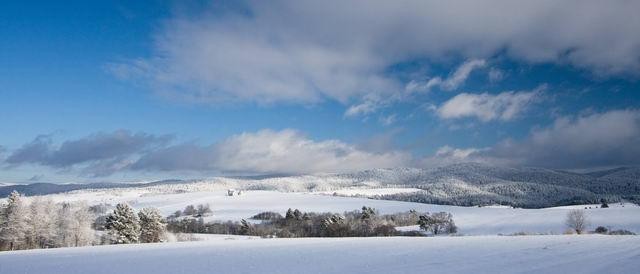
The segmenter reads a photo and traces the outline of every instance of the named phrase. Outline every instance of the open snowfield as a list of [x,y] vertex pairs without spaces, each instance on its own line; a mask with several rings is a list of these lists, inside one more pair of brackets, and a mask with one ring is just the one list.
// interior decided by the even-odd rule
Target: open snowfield
[[136,189],[115,190],[81,191],[72,193],[47,195],[57,201],[86,201],[90,204],[107,203],[113,205],[120,202],[126,202],[136,208],[151,207],[159,208],[163,214],[168,215],[190,204],[209,204],[213,211],[213,216],[207,217],[205,221],[222,220],[236,220],[245,219],[264,211],[275,211],[284,214],[288,208],[297,208],[303,211],[320,212],[334,212],[341,213],[345,211],[357,210],[363,206],[373,207],[383,213],[405,212],[412,209],[422,212],[435,212],[444,211],[452,213],[462,235],[486,235],[509,234],[520,232],[562,234],[566,229],[564,221],[569,209],[591,207],[585,211],[591,222],[589,229],[593,230],[597,226],[603,226],[615,229],[626,229],[637,233],[640,232],[640,207],[633,204],[611,204],[609,209],[595,208],[599,205],[574,206],[538,209],[516,209],[505,207],[465,207],[438,205],[348,197],[339,197],[314,193],[263,191],[246,191],[242,196],[226,196],[226,191],[203,191],[174,194],[155,193]]
[[483,236],[408,238],[404,237],[372,238],[324,238],[227,240],[220,238],[199,242],[86,247],[20,251],[0,253],[0,273],[24,274],[127,273],[148,274],[210,273],[507,273],[636,273],[640,267],[640,236],[569,235],[565,236]]
[[331,195],[335,194],[343,196],[361,196],[368,197],[378,195],[384,195],[404,193],[408,193],[417,192],[421,191],[421,189],[415,188],[368,188],[370,189],[364,188],[344,188],[346,189],[341,189],[333,191],[325,191],[320,193],[324,194]]

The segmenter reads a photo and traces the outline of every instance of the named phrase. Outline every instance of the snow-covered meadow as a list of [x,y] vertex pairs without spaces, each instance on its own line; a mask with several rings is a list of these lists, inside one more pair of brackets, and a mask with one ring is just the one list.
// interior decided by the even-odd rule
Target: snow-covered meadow
[[0,253],[0,273],[43,274],[106,273],[135,274],[190,273],[395,273],[610,273],[636,273],[640,266],[640,236],[574,235],[557,236],[490,236],[434,237],[341,238],[263,239],[242,240],[223,238],[211,239],[207,241],[160,244],[142,244],[17,251]]
[[[273,211],[283,214],[289,208],[296,208],[302,211],[342,213],[346,211],[357,210],[364,206],[376,208],[380,213],[406,212],[413,209],[422,212],[437,212],[444,211],[452,213],[461,234],[468,235],[490,235],[519,233],[546,234],[561,234],[566,230],[565,219],[567,212],[576,208],[584,209],[591,224],[588,228],[592,230],[597,226],[603,226],[615,229],[624,229],[640,233],[640,207],[632,203],[618,204],[611,204],[609,208],[596,208],[600,205],[586,205],[536,209],[524,209],[499,206],[477,207],[465,207],[428,204],[327,195],[334,192],[286,192],[257,190],[247,191],[238,196],[227,196],[226,190],[201,190],[184,193],[168,193],[155,191],[145,188],[129,188],[125,189],[87,190],[59,194],[46,195],[56,201],[85,201],[91,204],[107,203],[113,205],[122,202],[126,202],[135,208],[154,207],[159,209],[164,215],[168,215],[189,205],[209,204],[214,215],[206,217],[205,221],[246,219],[260,212]],[[346,189],[343,193],[366,195],[370,194],[409,191],[414,189]]]

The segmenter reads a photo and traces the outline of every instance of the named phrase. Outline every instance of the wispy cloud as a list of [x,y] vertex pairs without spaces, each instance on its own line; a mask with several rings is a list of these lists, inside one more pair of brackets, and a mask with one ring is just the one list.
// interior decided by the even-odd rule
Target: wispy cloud
[[439,87],[444,90],[450,91],[458,89],[468,78],[472,71],[486,66],[486,61],[481,59],[473,59],[467,61],[463,63],[450,75],[446,78],[437,77],[431,78],[423,82],[412,80],[407,84],[405,89],[410,92],[414,92],[421,91],[421,92],[430,91],[432,88]]

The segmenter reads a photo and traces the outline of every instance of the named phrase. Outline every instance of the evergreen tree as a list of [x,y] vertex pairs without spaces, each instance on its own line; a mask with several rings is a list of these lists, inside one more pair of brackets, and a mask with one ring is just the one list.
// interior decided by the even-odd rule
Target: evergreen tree
[[139,221],[133,209],[127,204],[122,203],[117,205],[113,212],[107,217],[105,228],[107,229],[113,243],[118,244],[137,243],[140,235],[140,228]]
[[290,220],[294,219],[295,217],[292,209],[290,208],[289,208],[286,213],[285,218],[285,219]]
[[302,212],[300,210],[296,209],[293,212],[293,216],[295,220],[301,220],[302,218]]
[[249,235],[251,231],[251,227],[249,223],[244,219],[241,220],[240,233],[242,235]]
[[374,209],[370,207],[363,206],[362,208],[361,217],[362,220],[368,220],[372,218],[375,214],[375,209]]
[[165,231],[166,225],[161,215],[156,208],[144,208],[138,212],[138,215],[140,223],[140,242],[147,243],[159,242],[162,241],[165,235]]

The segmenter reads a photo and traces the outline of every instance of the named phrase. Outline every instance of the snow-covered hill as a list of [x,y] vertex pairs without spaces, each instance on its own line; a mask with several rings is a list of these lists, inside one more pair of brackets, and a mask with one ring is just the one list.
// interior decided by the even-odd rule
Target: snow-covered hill
[[0,273],[47,274],[104,273],[135,274],[191,273],[351,273],[564,273],[636,273],[640,267],[640,237],[634,236],[571,235],[567,236],[524,236],[512,237],[502,236],[409,238],[401,237],[379,238],[319,238],[232,240],[217,238],[201,242],[107,246],[0,252]]
[[467,163],[427,169],[406,168],[386,169],[378,169],[342,174],[324,174],[276,177],[236,178],[219,177],[203,180],[180,181],[173,180],[148,183],[124,184],[105,183],[101,184],[68,184],[64,185],[46,184],[20,185],[0,187],[0,196],[6,196],[10,191],[15,189],[28,195],[57,193],[85,189],[130,188],[142,188],[157,192],[185,192],[223,190],[229,188],[235,188],[249,190],[274,190],[288,192],[333,191],[346,188],[411,188],[424,190],[401,193],[380,193],[376,198],[428,203],[466,206],[500,204],[519,207],[536,208],[577,204],[598,203],[602,198],[614,203],[623,200],[636,202],[640,201],[640,168],[621,168],[584,174],[538,168],[524,168],[500,167],[474,163]]
[[[113,206],[118,203],[125,202],[138,209],[149,207],[156,207],[166,216],[189,205],[209,204],[213,212],[212,216],[205,217],[205,221],[219,221],[247,219],[260,212],[269,211],[279,212],[284,215],[288,207],[310,212],[330,212],[339,213],[360,209],[363,205],[375,208],[384,214],[402,212],[406,212],[413,209],[422,212],[437,212],[444,211],[452,213],[461,233],[467,235],[485,235],[510,234],[522,232],[531,233],[549,233],[562,234],[566,229],[564,221],[567,213],[570,209],[588,207],[585,211],[591,222],[590,231],[599,225],[616,229],[626,229],[640,234],[640,207],[633,204],[610,204],[610,208],[595,208],[599,205],[574,206],[534,209],[516,209],[508,207],[467,207],[429,204],[350,197],[335,196],[317,192],[289,192],[250,190],[239,196],[226,196],[226,190],[205,190],[177,193],[168,193],[155,188],[86,190],[69,193],[47,195],[55,201],[85,201],[92,205],[104,203]],[[384,192],[397,191],[397,189],[377,189]],[[372,193],[371,189],[364,189],[362,194]],[[349,193],[358,193],[356,189],[348,189]]]

